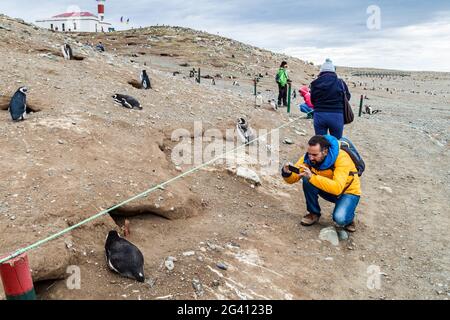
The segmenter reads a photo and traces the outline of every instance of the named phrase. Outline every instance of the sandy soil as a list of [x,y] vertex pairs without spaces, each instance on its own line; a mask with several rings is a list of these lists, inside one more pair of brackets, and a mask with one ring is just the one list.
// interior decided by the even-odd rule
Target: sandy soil
[[[131,230],[130,240],[144,253],[147,282],[142,284],[123,278],[109,271],[104,258],[104,240],[108,231],[122,226],[125,217],[105,216],[29,253],[36,289],[40,299],[448,299],[450,282],[449,227],[450,187],[449,145],[450,73],[410,73],[405,77],[369,77],[352,75],[357,69],[337,68],[340,75],[347,80],[353,96],[352,103],[357,107],[360,95],[368,96],[364,103],[382,111],[378,114],[362,116],[346,128],[345,134],[351,138],[365,158],[367,169],[362,179],[363,196],[357,210],[357,232],[335,246],[319,239],[320,229],[331,225],[332,205],[324,203],[324,215],[319,224],[310,228],[301,227],[299,222],[306,209],[300,185],[286,186],[277,173],[259,175],[263,183],[256,187],[229,172],[224,164],[207,167],[129,205]],[[309,83],[318,72],[317,68],[300,60],[275,54],[226,39],[186,29],[161,27],[103,35],[64,35],[38,29],[0,16],[0,94],[5,102],[21,84],[29,86],[29,102],[42,109],[20,124],[11,122],[8,112],[0,110],[0,175],[0,255],[43,238],[190,169],[189,164],[178,167],[169,157],[176,143],[169,139],[174,129],[185,128],[192,132],[194,121],[202,121],[204,128],[233,129],[237,117],[246,116],[255,129],[273,129],[292,120],[290,125],[280,131],[280,160],[295,160],[304,152],[308,138],[314,134],[311,120],[306,120],[294,106],[291,116],[283,109],[274,112],[266,101],[275,98],[274,75],[281,60],[288,58],[295,89]],[[144,110],[128,110],[114,104],[111,97],[115,93],[131,94],[140,100]],[[144,91],[133,88],[126,82],[137,78],[142,67],[149,72],[155,90]],[[66,267],[74,264],[81,269],[81,290],[68,290]],[[57,54],[65,38],[70,42],[76,54],[86,59],[80,61],[65,61]],[[188,74],[193,67],[201,67],[203,75],[219,76],[214,87],[204,78],[199,86]],[[255,108],[252,79],[259,72],[264,76],[258,85],[264,101],[263,107]],[[367,287],[374,268],[380,272],[380,288],[371,290]],[[101,54],[82,44],[104,42],[108,52]],[[170,256],[176,258],[174,270],[169,271],[163,262]],[[281,143],[287,137],[294,141],[293,146]],[[217,263],[227,264],[228,270],[218,268]],[[201,283],[202,289],[193,286],[196,279]]]

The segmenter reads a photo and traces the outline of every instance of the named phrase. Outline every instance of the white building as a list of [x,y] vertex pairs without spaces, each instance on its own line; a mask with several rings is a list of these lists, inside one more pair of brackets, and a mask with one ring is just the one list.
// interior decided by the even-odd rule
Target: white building
[[68,12],[54,16],[50,18],[36,21],[36,25],[40,27],[56,31],[69,32],[106,32],[113,31],[112,25],[109,23],[104,21],[104,6],[105,0],[96,0],[98,3],[98,16],[95,15],[89,12]]

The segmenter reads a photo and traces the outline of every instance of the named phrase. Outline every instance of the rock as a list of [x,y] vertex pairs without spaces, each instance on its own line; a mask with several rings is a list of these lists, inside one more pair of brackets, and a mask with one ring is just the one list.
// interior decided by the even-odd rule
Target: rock
[[224,270],[226,270],[224,271],[228,270],[228,266],[223,263],[219,262],[221,263],[219,263],[216,265],[219,269]]
[[156,280],[154,279],[149,278],[146,282],[150,287],[151,288],[153,288],[156,283]]
[[393,191],[390,187],[382,186],[378,188],[381,190],[383,190],[389,193],[390,194],[394,193],[393,192]]
[[321,240],[330,242],[332,245],[337,246],[339,245],[339,240],[338,235],[335,228],[333,227],[326,227],[328,228],[323,228],[320,233],[319,238]]
[[184,251],[183,256],[187,257],[196,255],[195,254],[195,251],[187,251],[189,252],[185,252]]
[[198,296],[202,296],[204,293],[203,287],[199,279],[195,278],[194,278],[192,282],[193,287],[195,291]]
[[13,31],[11,29],[6,27],[7,26],[1,25],[0,24],[0,29],[2,29],[8,31]]
[[295,143],[289,138],[285,138],[283,142],[285,144],[291,145]]
[[247,168],[243,167],[238,167],[237,170],[236,175],[254,183],[256,185],[260,185],[261,183],[261,181],[258,175],[253,171]]
[[67,249],[69,249],[73,248],[73,244],[70,240],[66,240],[64,241]]
[[220,281],[218,280],[213,280],[212,284],[210,285],[213,287],[219,287],[220,285]]
[[339,240],[344,241],[348,240],[349,237],[347,232],[344,230],[339,230],[338,232],[338,236]]
[[165,263],[165,267],[170,271],[172,271],[174,268],[174,262],[171,260],[166,260]]

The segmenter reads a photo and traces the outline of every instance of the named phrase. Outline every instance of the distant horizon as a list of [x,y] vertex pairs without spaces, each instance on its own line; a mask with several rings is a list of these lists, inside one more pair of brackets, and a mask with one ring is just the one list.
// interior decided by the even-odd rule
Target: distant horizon
[[[331,58],[336,65],[351,68],[366,68],[412,72],[450,72],[450,3],[446,0],[441,0],[425,3],[415,0],[401,0],[393,2],[388,0],[349,0],[338,2],[331,0],[326,0],[310,3],[306,0],[286,0],[283,7],[275,0],[231,0],[225,1],[209,0],[136,0],[124,6],[120,0],[106,0],[105,20],[112,23],[118,31],[126,29],[160,25],[185,27],[232,39],[246,44],[293,57],[319,65],[327,58]],[[0,4],[0,12],[12,17],[19,18],[31,23],[68,11],[87,11],[97,15],[95,0],[47,0],[36,1],[24,0],[19,5],[14,0],[2,0]],[[124,22],[129,19],[129,24],[121,23],[121,16]],[[23,7],[29,8],[24,12]]]

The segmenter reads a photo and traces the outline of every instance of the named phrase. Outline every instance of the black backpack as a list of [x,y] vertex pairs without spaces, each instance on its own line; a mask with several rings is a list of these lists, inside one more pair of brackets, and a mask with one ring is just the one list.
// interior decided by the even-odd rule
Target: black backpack
[[365,163],[352,142],[347,138],[346,137],[342,137],[339,141],[340,141],[340,149],[345,151],[350,156],[356,167],[357,171],[358,172],[352,172],[349,174],[353,175],[357,174],[358,176],[362,176],[362,175],[365,170]]

